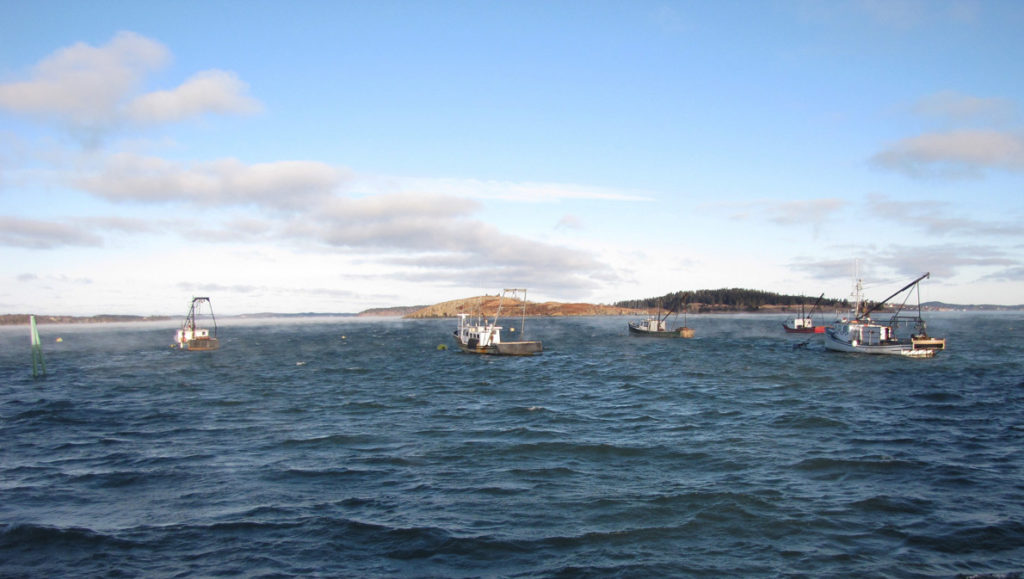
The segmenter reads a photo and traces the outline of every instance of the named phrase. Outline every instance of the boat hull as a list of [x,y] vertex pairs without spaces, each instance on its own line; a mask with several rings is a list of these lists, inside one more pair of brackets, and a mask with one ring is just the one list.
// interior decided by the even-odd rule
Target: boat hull
[[197,339],[187,340],[180,343],[179,344],[180,349],[191,351],[211,351],[219,349],[219,340],[216,338],[208,338],[206,339]]
[[782,323],[786,333],[799,334],[824,334],[827,326],[814,326],[810,327],[794,328],[785,323]]
[[933,357],[935,349],[916,349],[912,343],[906,342],[894,342],[882,344],[867,344],[846,341],[836,336],[834,328],[826,328],[824,335],[824,347],[832,351],[876,355],[891,355],[913,357]]
[[456,338],[456,342],[461,351],[467,353],[486,355],[513,356],[530,356],[541,353],[543,350],[542,341],[536,341],[503,342],[486,346],[480,346],[472,340],[467,343],[462,342]]

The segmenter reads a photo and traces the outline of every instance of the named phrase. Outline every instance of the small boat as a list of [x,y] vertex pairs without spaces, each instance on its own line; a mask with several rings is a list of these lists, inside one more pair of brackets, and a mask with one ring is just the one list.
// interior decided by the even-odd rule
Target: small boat
[[694,330],[685,325],[685,311],[684,314],[684,325],[671,330],[667,328],[666,320],[674,311],[668,311],[663,318],[660,314],[660,305],[657,314],[653,316],[649,316],[644,319],[629,322],[628,325],[630,335],[652,337],[693,338],[695,334]]
[[824,295],[823,293],[817,300],[809,313],[805,314],[803,304],[801,304],[801,313],[799,317],[788,320],[782,324],[787,333],[796,333],[800,334],[817,333],[824,333],[827,326],[815,326],[813,320],[813,314]]
[[510,294],[511,299],[515,299],[518,292],[522,292],[522,322],[520,330],[520,336],[525,328],[526,296],[526,289],[505,289],[502,294],[493,320],[489,322],[485,317],[477,316],[475,323],[469,320],[469,314],[459,314],[459,323],[453,334],[456,342],[462,352],[478,354],[520,356],[529,356],[541,353],[543,349],[541,341],[502,341],[501,336],[502,327],[497,325],[505,297]]
[[[211,303],[209,297],[193,297],[190,309],[175,337],[175,342],[172,346],[183,350],[198,351],[210,351],[219,349],[219,341],[216,335],[217,331]],[[204,315],[202,311],[205,306],[209,311],[209,317],[213,325],[212,332],[207,328],[201,328],[197,326],[197,316],[202,320]]]
[[[837,320],[825,330],[824,344],[826,349],[834,351],[927,358],[933,357],[937,351],[945,349],[945,338],[934,338],[927,335],[925,323],[920,314],[920,301],[918,288],[918,314],[914,316],[901,316],[902,303],[886,323],[872,321],[870,314],[894,297],[907,290],[918,285],[922,280],[930,277],[930,273],[926,273],[887,298],[868,308],[862,314],[861,287],[861,280],[857,279],[855,294],[855,307],[850,317]],[[908,325],[913,323],[916,331],[907,338],[898,338],[896,330],[899,325]]]

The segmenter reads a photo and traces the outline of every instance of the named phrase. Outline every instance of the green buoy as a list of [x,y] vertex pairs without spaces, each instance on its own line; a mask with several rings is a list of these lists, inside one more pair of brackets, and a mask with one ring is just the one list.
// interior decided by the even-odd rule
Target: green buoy
[[30,318],[32,354],[32,373],[34,379],[46,375],[45,362],[43,358],[41,343],[36,324],[35,316],[33,314]]

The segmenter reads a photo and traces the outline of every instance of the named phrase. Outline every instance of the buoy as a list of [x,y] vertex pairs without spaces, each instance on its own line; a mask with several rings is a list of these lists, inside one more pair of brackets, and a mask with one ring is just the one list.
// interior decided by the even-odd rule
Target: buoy
[[440,351],[447,350],[447,346],[444,344],[440,344],[437,346],[437,350]]
[[30,318],[30,331],[32,358],[32,375],[34,379],[46,375],[46,370],[41,345],[41,341],[38,333],[35,316],[33,314]]
[[61,337],[57,337],[55,341],[58,343],[59,343],[63,342],[63,338]]

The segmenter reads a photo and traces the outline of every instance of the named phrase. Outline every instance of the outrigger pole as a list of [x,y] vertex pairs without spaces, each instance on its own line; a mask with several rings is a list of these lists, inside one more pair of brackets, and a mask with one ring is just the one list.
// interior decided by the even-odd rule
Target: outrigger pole
[[[921,276],[886,298],[882,300],[866,310],[864,313],[857,316],[857,320],[868,317],[871,312],[881,307],[891,299],[923,280],[930,277],[930,272],[927,272]],[[919,312],[919,318],[920,316],[920,310]]]

